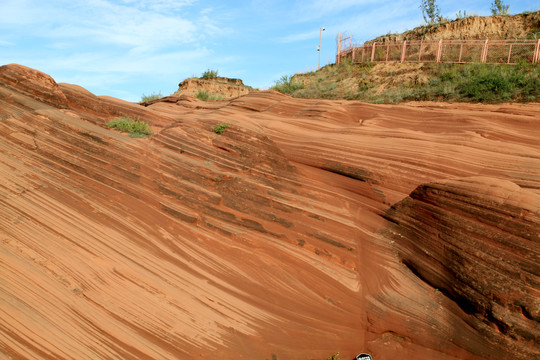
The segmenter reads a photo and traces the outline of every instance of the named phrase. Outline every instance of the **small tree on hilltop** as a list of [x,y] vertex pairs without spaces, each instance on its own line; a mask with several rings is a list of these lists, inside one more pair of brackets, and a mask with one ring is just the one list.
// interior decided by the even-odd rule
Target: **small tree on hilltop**
[[431,25],[436,23],[441,19],[439,7],[436,4],[436,0],[421,0],[421,4],[420,7],[422,11],[423,17],[426,23]]
[[509,15],[509,5],[507,5],[503,4],[502,0],[494,0],[491,6],[491,11],[493,16],[502,15]]

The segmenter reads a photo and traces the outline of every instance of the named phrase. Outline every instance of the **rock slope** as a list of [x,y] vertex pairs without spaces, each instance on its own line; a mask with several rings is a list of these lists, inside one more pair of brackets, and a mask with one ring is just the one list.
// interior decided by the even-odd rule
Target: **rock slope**
[[[19,65],[0,66],[0,353],[8,358],[47,359],[115,358],[134,359],[220,358],[251,359],[325,359],[338,351],[344,360],[366,351],[376,359],[529,359],[539,356],[539,315],[540,133],[538,104],[493,106],[420,103],[396,106],[371,105],[357,102],[294,99],[271,91],[258,92],[226,101],[204,103],[187,96],[165,98],[146,107],[106,97],[98,97],[75,85],[57,84],[50,76]],[[139,140],[107,128],[106,122],[120,115],[141,118],[150,124],[155,134]],[[221,136],[212,130],[219,122],[230,124]]]

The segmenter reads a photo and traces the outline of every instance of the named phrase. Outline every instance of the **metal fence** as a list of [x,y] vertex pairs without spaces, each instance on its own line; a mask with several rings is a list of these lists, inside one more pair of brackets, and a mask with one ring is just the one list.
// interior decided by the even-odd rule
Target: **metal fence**
[[342,38],[340,33],[338,39],[337,64],[346,59],[350,59],[354,62],[428,62],[451,63],[481,63],[504,64],[515,64],[519,62],[540,63],[540,40],[525,39],[521,40],[450,40],[428,41],[404,41],[400,43],[394,42],[376,43],[369,43],[359,46],[350,43],[344,46],[348,38]]

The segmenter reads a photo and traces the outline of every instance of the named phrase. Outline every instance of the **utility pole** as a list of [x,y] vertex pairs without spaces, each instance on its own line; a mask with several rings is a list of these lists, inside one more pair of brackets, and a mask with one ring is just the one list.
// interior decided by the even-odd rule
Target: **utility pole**
[[320,63],[321,51],[321,47],[322,31],[326,31],[325,30],[324,26],[323,28],[320,28],[320,33],[319,44],[317,50],[319,54],[318,66],[317,70],[320,70]]

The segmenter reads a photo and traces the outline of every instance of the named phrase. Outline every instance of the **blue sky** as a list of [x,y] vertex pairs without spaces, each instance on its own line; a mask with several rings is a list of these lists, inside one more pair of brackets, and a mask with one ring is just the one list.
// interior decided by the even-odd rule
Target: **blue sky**
[[[207,69],[218,70],[219,75],[242,79],[246,85],[261,88],[272,86],[281,76],[317,69],[319,29],[325,27],[322,37],[321,66],[334,62],[338,31],[352,35],[355,42],[361,43],[379,35],[411,29],[423,22],[419,0],[406,1],[398,0],[252,0],[248,1],[178,0],[0,0],[0,65],[16,63],[31,67],[50,74],[56,81],[76,84],[84,87],[97,95],[107,95],[131,101],[139,101],[143,94],[161,93],[166,96],[176,91],[179,82],[191,76],[199,76]],[[460,9],[479,15],[489,15],[491,0],[461,2],[449,0],[438,0],[442,16],[453,18]],[[540,8],[538,0],[506,1],[512,14]]]

